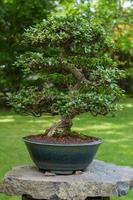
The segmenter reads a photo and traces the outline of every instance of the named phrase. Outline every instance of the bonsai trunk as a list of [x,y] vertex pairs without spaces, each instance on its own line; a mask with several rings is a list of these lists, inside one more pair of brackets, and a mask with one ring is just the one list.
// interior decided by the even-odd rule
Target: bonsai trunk
[[45,131],[45,134],[49,135],[47,136],[60,135],[69,135],[71,132],[72,123],[72,119],[74,118],[77,113],[78,112],[72,112],[68,114],[62,116],[60,121],[51,126],[50,128]]

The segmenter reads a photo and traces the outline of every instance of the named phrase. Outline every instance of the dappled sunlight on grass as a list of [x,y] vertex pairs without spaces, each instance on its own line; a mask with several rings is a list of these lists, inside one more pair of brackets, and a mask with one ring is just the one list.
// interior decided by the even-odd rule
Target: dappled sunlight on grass
[[0,123],[1,123],[14,122],[16,120],[12,119],[0,119]]
[[108,130],[113,129],[125,128],[125,125],[121,125],[117,126],[119,125],[115,125],[112,123],[102,123],[104,124],[90,125],[89,125],[84,128],[75,128],[75,130],[80,131],[89,130],[87,129],[92,130],[107,130],[110,129]]
[[[81,133],[87,135],[91,135],[99,137],[103,139],[103,143],[100,148],[97,154],[96,158],[103,160],[107,162],[115,163],[120,165],[124,165],[133,166],[133,108],[133,104],[131,99],[127,99],[125,103],[121,103],[123,106],[123,110],[117,113],[116,117],[104,117],[102,116],[94,117],[89,114],[83,114],[74,119],[74,123],[73,130]],[[49,127],[52,123],[58,120],[59,118],[58,116],[54,116],[46,115],[39,118],[35,118],[31,116],[24,116],[18,115],[13,112],[1,112],[0,115],[0,178],[2,178],[5,173],[14,166],[27,163],[31,163],[31,160],[24,144],[22,141],[22,137],[26,135],[43,133],[45,129]],[[18,200],[18,197],[7,197],[0,194],[0,200]],[[122,197],[121,200],[133,200],[133,191],[126,197]],[[113,200],[117,200],[120,198],[113,198]]]
[[129,122],[128,125],[133,125],[133,122]]
[[123,107],[132,108],[133,106],[133,104],[129,103],[125,104],[127,105],[123,104],[121,104],[125,106]]

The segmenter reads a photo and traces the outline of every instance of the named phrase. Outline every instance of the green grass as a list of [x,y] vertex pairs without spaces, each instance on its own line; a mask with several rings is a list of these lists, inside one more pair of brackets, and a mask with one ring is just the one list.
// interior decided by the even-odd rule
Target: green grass
[[[74,124],[73,128],[77,131],[85,134],[97,136],[103,138],[104,142],[101,147],[96,157],[107,162],[109,162],[121,165],[128,165],[133,167],[133,120],[132,116],[133,112],[133,106],[132,99],[127,99],[122,102],[124,107],[122,111],[119,112],[115,118],[109,117],[93,117],[88,114],[84,114],[78,117],[74,120]],[[1,112],[0,115],[0,179],[2,179],[5,173],[9,170],[14,166],[17,165],[30,163],[31,161],[26,149],[21,139],[23,136],[35,133],[41,133],[46,128],[53,122],[57,120],[57,117],[51,117],[47,115],[40,118],[34,118],[30,116],[21,116],[16,114],[12,112]],[[0,200],[18,200],[18,197],[8,197],[0,194]],[[125,197],[120,198],[122,200],[133,200],[133,192],[131,192]],[[118,200],[119,198],[111,198],[114,200]]]

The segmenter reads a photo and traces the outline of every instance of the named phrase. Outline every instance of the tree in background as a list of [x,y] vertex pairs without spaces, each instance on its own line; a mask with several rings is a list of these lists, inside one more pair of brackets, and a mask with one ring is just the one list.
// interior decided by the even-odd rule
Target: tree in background
[[105,27],[106,31],[108,31],[112,34],[112,38],[114,42],[115,47],[116,48],[111,51],[112,56],[116,61],[120,69],[124,69],[126,71],[127,77],[121,80],[120,83],[121,87],[123,87],[128,93],[132,93],[133,91],[133,6],[132,1],[120,0],[108,0],[110,1],[102,0],[97,0],[94,6],[95,10],[94,14],[97,21]]
[[44,1],[32,0],[0,0],[0,54],[0,91],[5,92],[8,90],[13,91],[17,89],[18,89],[21,78],[22,77],[21,70],[12,65],[16,57],[19,53],[24,51],[23,47],[20,45],[21,39],[21,35],[24,31],[24,29],[30,26],[39,22],[43,19],[45,19],[50,12],[55,8],[56,4],[57,3],[53,0],[42,0]]

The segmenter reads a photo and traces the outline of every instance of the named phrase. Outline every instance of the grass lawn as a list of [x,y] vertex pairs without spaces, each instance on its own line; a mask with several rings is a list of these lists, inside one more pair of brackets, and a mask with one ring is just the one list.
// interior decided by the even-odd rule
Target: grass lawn
[[[125,103],[122,103],[124,107],[122,111],[119,112],[115,118],[109,117],[93,117],[88,114],[83,114],[75,119],[73,128],[77,131],[85,134],[97,136],[103,138],[104,142],[101,146],[96,158],[99,159],[121,165],[128,165],[133,167],[133,104],[132,99],[127,98],[123,102]],[[47,115],[40,118],[34,118],[30,116],[21,116],[16,114],[12,112],[0,112],[0,179],[2,179],[5,173],[13,167],[11,166],[30,163],[31,161],[26,149],[21,139],[25,135],[36,133],[41,133],[46,128],[53,122],[57,120],[57,116],[53,117]],[[0,194],[0,200],[18,200],[18,197],[8,197]],[[133,200],[133,191],[128,196],[120,198],[121,200]],[[119,198],[111,198],[114,200],[118,200]]]

